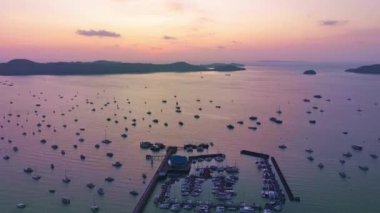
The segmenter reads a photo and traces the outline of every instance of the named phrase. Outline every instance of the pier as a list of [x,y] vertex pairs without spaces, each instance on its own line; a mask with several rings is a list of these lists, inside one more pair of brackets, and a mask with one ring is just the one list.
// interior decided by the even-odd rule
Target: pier
[[262,158],[268,160],[270,156],[266,154],[255,152],[246,150],[242,150],[240,153],[244,155],[247,155],[255,157]]
[[278,175],[284,187],[285,191],[286,191],[290,201],[296,202],[300,202],[300,197],[294,197],[294,196],[284,176],[274,157],[271,157],[271,160],[274,167],[275,168]]
[[168,147],[166,151],[166,154],[157,170],[152,178],[143,194],[142,194],[133,211],[133,213],[142,213],[144,208],[155,188],[156,184],[157,184],[160,177],[160,173],[163,172],[167,173],[166,172],[167,168],[166,169],[167,162],[170,156],[177,152],[177,147]]
[[223,154],[206,154],[204,155],[190,156],[188,157],[190,162],[193,160],[196,160],[200,158],[204,159],[207,158],[223,157],[224,159],[225,155]]
[[270,158],[273,165],[279,177],[288,196],[290,201],[295,202],[300,202],[300,197],[295,197],[292,192],[281,170],[277,162],[274,157],[270,157],[269,155],[262,153],[255,152],[246,150],[242,150],[240,153],[244,155],[252,156],[255,157],[262,158],[266,160],[270,160],[268,159]]

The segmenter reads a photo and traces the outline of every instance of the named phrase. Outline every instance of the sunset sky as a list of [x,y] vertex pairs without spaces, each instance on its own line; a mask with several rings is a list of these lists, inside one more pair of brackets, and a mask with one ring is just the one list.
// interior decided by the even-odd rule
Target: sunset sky
[[0,63],[16,58],[26,58],[40,62],[53,61],[89,61],[101,59],[131,62],[163,62],[186,61],[194,63],[217,62],[236,62],[247,63],[259,60],[345,61],[380,61],[380,0],[375,0],[168,0],[0,0]]

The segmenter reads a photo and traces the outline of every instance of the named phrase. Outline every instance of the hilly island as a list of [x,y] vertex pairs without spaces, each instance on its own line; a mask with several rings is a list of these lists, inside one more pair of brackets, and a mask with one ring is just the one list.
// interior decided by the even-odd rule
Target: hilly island
[[120,74],[137,74],[144,73],[167,72],[186,72],[209,71],[221,71],[221,72],[245,70],[244,65],[231,63],[232,64],[224,64],[194,65],[184,62],[179,62],[167,64],[136,63],[128,63],[108,61],[80,62],[63,62],[39,63],[25,59],[15,59],[5,63],[0,63],[0,75],[10,76],[17,75],[97,75]]

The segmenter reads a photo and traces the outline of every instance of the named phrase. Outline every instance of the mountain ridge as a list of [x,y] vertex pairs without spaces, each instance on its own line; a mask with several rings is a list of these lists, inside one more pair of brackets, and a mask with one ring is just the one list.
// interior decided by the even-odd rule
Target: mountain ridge
[[40,63],[25,59],[13,59],[6,63],[0,63],[0,75],[6,75],[10,76],[17,75],[98,75],[121,74],[133,74],[163,72],[186,72],[209,71],[220,71],[220,72],[245,70],[244,66],[238,66],[235,64],[231,64],[215,63],[215,66],[205,65],[195,65],[182,61],[166,64],[138,63],[130,63],[111,61],[103,60],[99,60],[91,62],[58,62]]

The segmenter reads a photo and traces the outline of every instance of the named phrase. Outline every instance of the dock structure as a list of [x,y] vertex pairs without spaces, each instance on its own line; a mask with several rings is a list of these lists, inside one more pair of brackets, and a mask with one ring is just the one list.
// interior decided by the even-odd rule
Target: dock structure
[[255,152],[246,150],[242,150],[240,153],[244,155],[247,155],[255,157],[262,158],[268,160],[270,156],[266,154],[262,153]]
[[300,202],[300,197],[295,197],[292,192],[277,162],[274,157],[269,157],[271,156],[266,154],[245,150],[241,150],[240,154],[256,157],[261,158],[267,160],[270,158],[273,165],[279,177],[288,196],[290,201],[295,202]]
[[141,196],[133,211],[133,213],[142,213],[144,208],[155,188],[155,187],[159,180],[161,171],[166,173],[167,167],[167,162],[170,156],[177,152],[177,147],[168,147],[166,151],[166,154],[157,170],[152,178],[149,183],[146,189],[142,195]]
[[284,187],[285,191],[286,191],[290,201],[296,202],[300,202],[300,197],[294,197],[294,196],[284,176],[281,170],[274,157],[271,157],[271,160],[274,167],[275,168],[278,175]]
[[209,154],[201,155],[193,156],[189,156],[189,161],[196,160],[200,158],[204,158],[202,159],[208,158],[223,157],[224,159],[225,155],[220,153],[218,154]]

